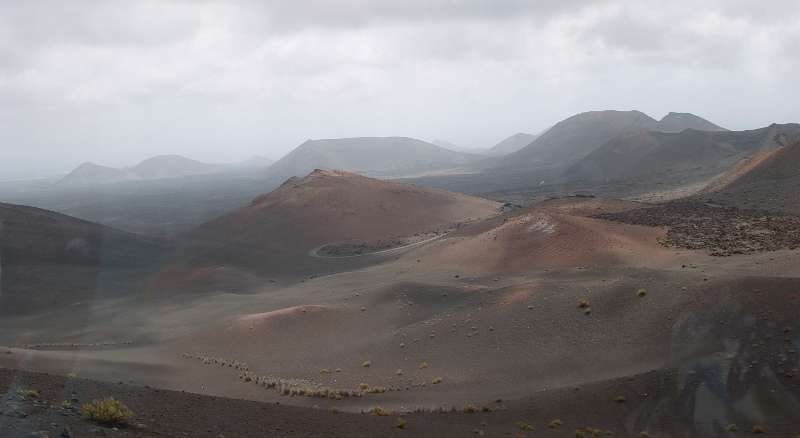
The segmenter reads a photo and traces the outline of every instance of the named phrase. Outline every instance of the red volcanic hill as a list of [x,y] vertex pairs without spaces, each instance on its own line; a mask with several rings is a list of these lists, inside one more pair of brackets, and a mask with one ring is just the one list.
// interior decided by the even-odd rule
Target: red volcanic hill
[[181,257],[182,271],[187,269],[195,275],[201,270],[241,269],[261,275],[295,278],[342,269],[342,262],[310,257],[309,252],[320,245],[350,241],[369,241],[394,237],[405,237],[420,233],[443,230],[458,223],[498,214],[500,205],[496,202],[435,189],[379,180],[341,171],[316,170],[303,178],[291,178],[273,192],[260,196],[249,205],[196,228],[189,237]]

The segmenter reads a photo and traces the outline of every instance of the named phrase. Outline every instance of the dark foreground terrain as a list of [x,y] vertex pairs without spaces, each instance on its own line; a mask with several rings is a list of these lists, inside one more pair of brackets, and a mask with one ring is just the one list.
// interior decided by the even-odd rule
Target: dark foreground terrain
[[[216,397],[12,370],[0,368],[0,388],[4,393],[0,406],[0,437],[81,437],[85,436],[138,437],[371,437],[384,436],[407,437],[495,436],[531,437],[536,436],[566,437],[746,436],[755,434],[774,437],[795,437],[800,430],[797,419],[792,417],[792,405],[778,406],[768,413],[765,424],[704,422],[688,422],[688,413],[697,408],[692,394],[712,377],[714,372],[682,374],[678,371],[658,371],[574,388],[538,392],[525,400],[508,402],[494,400],[476,408],[453,412],[419,412],[400,415],[388,412],[384,415],[348,413]],[[96,425],[82,418],[77,407],[64,407],[65,400],[76,406],[90,400],[111,396],[125,402],[136,414],[127,426],[109,427]],[[19,394],[30,389],[37,389],[41,395],[32,397]],[[795,379],[793,391],[800,391],[800,379]]]

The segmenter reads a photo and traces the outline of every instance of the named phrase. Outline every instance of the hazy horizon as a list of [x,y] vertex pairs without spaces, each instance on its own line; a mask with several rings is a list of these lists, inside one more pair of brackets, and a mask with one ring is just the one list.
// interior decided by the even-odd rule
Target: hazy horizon
[[159,154],[178,154],[206,162],[236,162],[259,154],[276,160],[307,139],[365,136],[402,136],[450,142],[464,149],[486,148],[517,132],[536,133],[575,113],[601,109],[640,110],[658,119],[670,111],[694,113],[731,130],[752,129],[775,123],[799,121],[800,102],[786,97],[800,63],[800,3],[789,1],[772,2],[768,9],[752,2],[716,0],[700,6],[684,0],[668,4],[627,1],[446,1],[377,1],[351,0],[335,3],[313,0],[292,2],[221,1],[63,2],[54,1],[4,2],[0,7],[0,134],[3,180],[67,171],[86,160],[120,168]]

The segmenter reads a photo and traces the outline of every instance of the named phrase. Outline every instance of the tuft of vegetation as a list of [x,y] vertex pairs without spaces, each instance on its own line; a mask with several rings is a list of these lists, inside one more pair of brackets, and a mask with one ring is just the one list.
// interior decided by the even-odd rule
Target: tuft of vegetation
[[548,428],[553,429],[559,428],[559,427],[563,425],[563,422],[559,419],[554,419],[548,424]]
[[639,435],[640,438],[651,438],[652,436],[651,434],[646,431],[641,431]]
[[589,303],[588,299],[581,299],[580,301],[579,299],[578,307],[582,309],[586,309],[590,307],[590,301]]
[[397,428],[400,429],[405,429],[407,426],[407,422],[405,419],[401,418],[397,418],[396,425]]
[[585,428],[576,430],[576,438],[599,438],[604,435],[613,435],[613,432],[609,431],[604,431],[598,428],[587,427]]
[[617,403],[625,403],[627,400],[625,396],[620,395],[616,397],[615,397],[614,401]]
[[362,367],[367,368],[371,366],[371,361],[369,360],[365,360],[361,365]]
[[645,297],[648,293],[647,289],[645,288],[639,288],[637,292],[637,296],[641,298]]
[[388,416],[392,415],[390,411],[386,410],[381,407],[374,407],[371,411],[372,414],[376,416]]
[[732,432],[737,432],[739,429],[737,425],[735,424],[729,424],[726,428],[727,431]]
[[425,369],[429,367],[428,363],[427,362],[424,362],[420,363],[418,368],[421,369]]
[[82,406],[82,413],[84,418],[92,422],[103,425],[112,426],[125,424],[134,414],[130,409],[121,402],[113,398],[108,398],[101,400],[95,400]]
[[41,394],[39,390],[33,389],[18,389],[17,394],[21,397],[25,399],[30,398],[39,398]]
[[433,379],[431,383],[435,385],[438,384],[442,383],[443,379],[441,377],[437,377]]
[[523,421],[519,421],[515,424],[519,430],[525,432],[532,431],[535,429],[528,423]]
[[758,425],[754,425],[752,428],[752,433],[755,434],[762,434],[766,433],[766,429],[764,426]]
[[463,408],[463,412],[466,413],[477,413],[478,411],[478,407],[477,409],[474,405],[468,404]]

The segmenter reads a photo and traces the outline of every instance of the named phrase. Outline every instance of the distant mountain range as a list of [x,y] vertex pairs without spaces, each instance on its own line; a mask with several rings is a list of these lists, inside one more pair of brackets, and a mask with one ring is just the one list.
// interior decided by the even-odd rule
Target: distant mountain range
[[639,111],[618,111],[608,110],[581,113],[561,121],[520,149],[502,157],[499,161],[491,163],[492,167],[515,169],[555,166],[566,166],[577,162],[616,137],[629,132],[647,131],[666,132],[680,132],[687,129],[693,129],[709,131],[724,131],[725,129],[694,115],[685,113],[669,113],[662,120],[658,121]]
[[626,132],[605,143],[565,171],[566,178],[571,179],[597,181],[618,180],[669,173],[678,174],[691,171],[696,174],[713,174],[720,173],[759,150],[767,150],[779,147],[774,138],[781,133],[792,135],[798,132],[798,125],[774,125],[764,128],[746,131],[703,131],[689,129],[678,132],[663,132],[642,130]]
[[260,156],[255,156],[241,163],[229,164],[211,164],[194,160],[178,155],[162,155],[147,159],[132,167],[116,168],[105,166],[89,162],[83,163],[59,181],[60,185],[76,186],[127,181],[162,179],[196,175],[214,174],[237,168],[268,168],[274,161]]
[[465,167],[481,159],[480,155],[453,151],[424,141],[405,137],[359,137],[351,138],[309,140],[300,145],[269,168],[267,175],[278,178],[287,178],[293,176],[303,176],[318,168],[335,169],[379,177],[398,177]]

